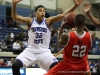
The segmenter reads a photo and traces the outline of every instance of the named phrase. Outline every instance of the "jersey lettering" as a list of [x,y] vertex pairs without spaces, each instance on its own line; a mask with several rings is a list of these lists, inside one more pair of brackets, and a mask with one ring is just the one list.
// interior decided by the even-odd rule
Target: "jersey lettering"
[[[72,56],[77,57],[81,57],[85,56],[86,46],[81,46],[81,47],[77,45],[74,45],[73,48],[77,50],[73,50],[72,52]],[[81,52],[80,50],[81,48]]]
[[43,39],[40,39],[36,40],[35,38],[34,43],[36,44],[43,43]]
[[41,33],[36,33],[35,39],[36,38],[34,41],[35,44],[43,43],[43,39],[42,38],[43,34]]
[[42,38],[43,34],[41,33],[36,33],[36,38]]
[[31,32],[36,32],[37,31],[42,32],[46,32],[47,34],[47,29],[46,28],[38,27],[34,27],[30,29],[33,31]]

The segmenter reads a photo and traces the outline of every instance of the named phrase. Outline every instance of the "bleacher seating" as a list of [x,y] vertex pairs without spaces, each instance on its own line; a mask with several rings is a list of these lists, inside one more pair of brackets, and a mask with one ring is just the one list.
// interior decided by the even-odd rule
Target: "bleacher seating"
[[0,5],[0,19],[6,19],[6,7],[4,5]]

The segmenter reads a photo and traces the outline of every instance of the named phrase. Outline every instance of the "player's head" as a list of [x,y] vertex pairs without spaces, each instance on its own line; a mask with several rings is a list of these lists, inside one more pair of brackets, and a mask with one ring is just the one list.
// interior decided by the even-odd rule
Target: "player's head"
[[76,27],[80,27],[84,26],[85,22],[85,16],[81,14],[77,14],[75,18],[75,25]]
[[35,9],[35,14],[37,18],[42,19],[43,19],[44,16],[45,18],[45,7],[42,5],[38,5]]

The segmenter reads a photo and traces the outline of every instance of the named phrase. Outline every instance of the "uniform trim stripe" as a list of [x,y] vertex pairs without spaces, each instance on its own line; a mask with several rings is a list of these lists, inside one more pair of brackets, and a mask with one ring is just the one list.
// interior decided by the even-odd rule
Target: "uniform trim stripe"
[[46,22],[46,17],[45,19],[45,23],[47,27],[50,31],[51,32],[52,32],[48,26],[48,24]]
[[40,25],[43,23],[44,19],[39,23],[36,19],[35,17],[35,19],[36,23]]
[[65,48],[68,44],[70,40],[70,33],[68,33],[68,41],[66,45],[65,44]]
[[32,23],[30,24],[30,28],[31,27],[34,21],[34,19],[33,17]]

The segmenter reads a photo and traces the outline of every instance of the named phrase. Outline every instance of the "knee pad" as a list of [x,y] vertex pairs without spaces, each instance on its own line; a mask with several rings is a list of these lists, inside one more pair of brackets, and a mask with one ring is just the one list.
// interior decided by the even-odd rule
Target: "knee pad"
[[21,61],[16,59],[12,65],[12,68],[19,68],[23,67],[23,65]]

